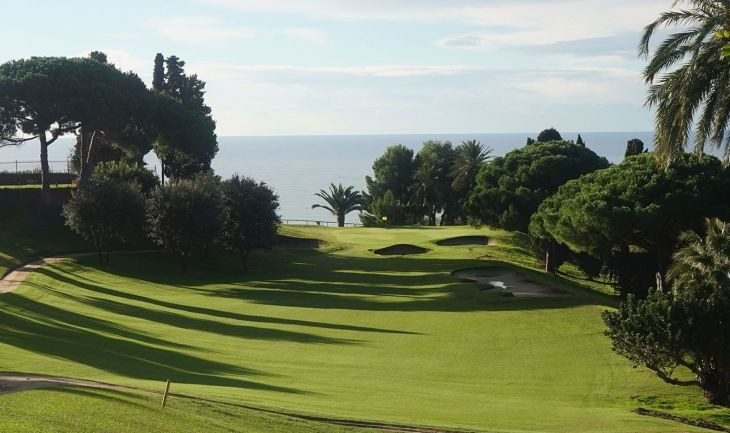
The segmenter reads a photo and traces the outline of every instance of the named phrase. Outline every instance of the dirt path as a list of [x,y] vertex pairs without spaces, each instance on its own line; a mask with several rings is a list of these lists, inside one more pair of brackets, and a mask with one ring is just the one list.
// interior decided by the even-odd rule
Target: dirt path
[[0,294],[11,292],[20,286],[23,282],[27,280],[32,273],[39,268],[49,264],[55,263],[74,257],[82,255],[80,254],[45,258],[31,262],[14,269],[1,279],[0,280]]
[[[44,266],[70,259],[83,257],[94,256],[97,254],[93,252],[86,252],[82,253],[75,253],[45,258],[24,264],[12,270],[0,279],[0,295],[14,291],[24,282],[38,269]],[[124,251],[114,252],[111,254],[134,254],[158,252],[162,250],[135,250],[133,251]]]

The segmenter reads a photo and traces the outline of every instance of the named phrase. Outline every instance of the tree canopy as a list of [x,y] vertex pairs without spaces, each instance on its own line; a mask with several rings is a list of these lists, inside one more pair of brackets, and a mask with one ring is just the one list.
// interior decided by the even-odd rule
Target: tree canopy
[[373,210],[373,202],[382,200],[390,190],[394,205],[397,209],[396,214],[388,215],[393,224],[406,224],[410,195],[409,189],[411,185],[415,166],[413,150],[401,145],[389,146],[383,155],[376,159],[372,166],[373,176],[366,176],[367,193],[364,198],[365,206],[372,214]]
[[[730,321],[726,320],[730,312],[730,281],[728,277],[730,258],[730,225],[717,219],[709,219],[705,229],[706,235],[702,236],[693,231],[684,233],[681,238],[681,247],[675,254],[670,274],[673,286],[671,291],[654,291],[644,300],[637,300],[631,296],[616,312],[604,312],[604,320],[608,328],[606,334],[611,338],[614,351],[627,358],[635,364],[645,366],[666,382],[678,385],[698,385],[703,389],[709,402],[726,405],[730,402]],[[689,370],[693,378],[683,374],[682,369]]]
[[538,142],[513,151],[502,157],[496,158],[482,168],[477,178],[477,184],[466,203],[466,211],[471,218],[485,224],[510,230],[527,231],[530,218],[544,199],[551,195],[567,181],[599,169],[608,167],[608,161],[587,148],[568,142],[560,141],[544,143]]
[[274,246],[280,219],[277,212],[279,206],[278,197],[264,182],[257,182],[253,179],[234,175],[233,177],[223,182],[221,186],[223,198],[223,206],[221,240],[224,246],[230,250],[238,250],[242,264],[245,270],[250,252],[256,249],[266,249]]
[[664,273],[679,235],[682,231],[700,227],[704,217],[730,217],[730,173],[717,158],[709,156],[698,158],[686,154],[667,170],[657,166],[654,154],[647,153],[625,159],[621,164],[593,172],[563,185],[555,194],[544,201],[530,223],[530,233],[537,238],[553,239],[578,253],[586,253],[610,265],[619,278],[619,285],[625,290],[644,293],[650,285],[656,285],[656,272]]

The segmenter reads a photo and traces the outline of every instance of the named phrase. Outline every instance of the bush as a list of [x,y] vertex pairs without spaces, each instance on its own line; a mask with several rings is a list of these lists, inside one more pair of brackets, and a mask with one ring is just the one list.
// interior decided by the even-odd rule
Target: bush
[[258,183],[250,178],[243,178],[236,175],[222,183],[223,205],[223,222],[221,240],[224,246],[229,250],[237,250],[240,254],[242,265],[245,269],[247,265],[247,259],[252,249],[269,249],[275,244],[277,230],[280,223],[280,219],[276,212],[279,206],[278,197],[265,183]]
[[106,255],[107,263],[114,242],[126,243],[142,236],[144,224],[144,198],[138,185],[134,183],[124,182],[99,177],[88,182],[72,194],[70,199],[63,207],[63,214],[68,227],[85,239],[93,242],[100,260]]
[[206,252],[219,235],[221,231],[223,206],[219,180],[210,174],[203,173],[190,180],[176,180],[152,191],[147,202],[147,221],[149,225],[149,235],[157,244],[172,251],[177,257],[183,272],[187,271],[189,259],[197,252]]
[[111,161],[109,162],[101,162],[95,168],[92,175],[92,180],[99,181],[103,179],[117,182],[128,183],[134,183],[138,184],[143,193],[147,194],[152,190],[159,185],[159,179],[154,173],[143,166],[138,164],[130,164],[123,162]]

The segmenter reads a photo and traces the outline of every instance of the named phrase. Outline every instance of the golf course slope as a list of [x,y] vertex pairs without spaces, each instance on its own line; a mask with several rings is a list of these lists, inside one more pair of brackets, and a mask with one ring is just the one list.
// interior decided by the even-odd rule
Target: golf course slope
[[[617,304],[607,285],[585,281],[571,268],[556,278],[539,272],[525,235],[486,229],[460,228],[336,228],[284,226],[281,235],[321,241],[322,248],[285,248],[252,254],[247,273],[241,270],[237,257],[216,252],[183,275],[172,258],[163,253],[112,255],[111,264],[101,264],[92,257],[79,257],[41,267],[13,292],[0,295],[0,372],[54,375],[159,390],[170,378],[173,392],[229,403],[304,415],[481,432],[672,432],[707,431],[676,422],[638,415],[631,411],[641,406],[687,417],[728,423],[730,411],[704,404],[699,389],[666,385],[644,369],[636,369],[612,352],[599,314]],[[164,411],[159,409],[159,395],[141,392],[73,387],[28,391],[0,396],[0,432],[47,431],[111,431],[358,432],[363,430],[300,420],[217,403],[173,397]],[[454,271],[488,266],[513,270],[521,279],[561,290],[561,297],[507,297],[451,275]],[[371,251],[400,243],[428,249],[424,254],[405,256],[377,256]],[[485,236],[491,245],[437,246],[436,241],[467,236]]]

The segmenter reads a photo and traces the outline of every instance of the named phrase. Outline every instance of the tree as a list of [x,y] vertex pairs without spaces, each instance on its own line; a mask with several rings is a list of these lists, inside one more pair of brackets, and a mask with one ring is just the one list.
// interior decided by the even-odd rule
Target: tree
[[[671,291],[654,291],[644,300],[635,300],[632,296],[614,312],[605,312],[603,316],[608,329],[605,334],[612,340],[613,350],[638,365],[646,366],[667,383],[678,385],[696,385],[702,388],[710,403],[726,405],[730,403],[730,322],[726,319],[730,313],[730,283],[728,276],[730,257],[730,225],[714,218],[706,222],[707,235],[703,237],[694,232],[686,232],[681,237],[682,247],[675,253],[670,275],[674,285]],[[693,379],[688,380],[676,369],[685,369],[694,375]]]
[[210,169],[210,164],[218,150],[215,121],[211,118],[211,109],[204,102],[205,83],[195,75],[186,75],[184,70],[185,62],[173,55],[165,59],[165,67],[162,83],[159,79],[162,68],[158,56],[155,60],[156,85],[152,86],[158,91],[156,124],[157,132],[157,140],[155,144],[155,151],[162,163],[163,183],[164,177],[179,178],[187,178]]
[[453,196],[451,188],[452,180],[450,172],[454,157],[454,151],[450,142],[426,141],[414,160],[415,169],[413,173],[412,183],[410,188],[412,204],[419,215],[425,214],[428,219],[428,224],[432,226],[436,225],[437,214],[445,210],[449,202],[453,200]]
[[474,140],[465,141],[455,149],[455,156],[450,170],[450,174],[453,180],[451,186],[454,191],[459,192],[473,188],[476,181],[477,175],[481,169],[491,158],[492,149],[481,145],[478,141]]
[[576,145],[578,145],[584,147],[585,147],[585,143],[580,134],[579,133],[576,141]]
[[671,10],[663,13],[652,23],[646,26],[639,48],[639,54],[647,59],[651,52],[650,44],[658,29],[676,27],[679,31],[668,36],[653,52],[643,74],[645,80],[650,86],[647,105],[656,109],[655,134],[656,157],[665,165],[671,164],[675,157],[680,158],[688,144],[691,130],[696,124],[693,145],[695,153],[702,154],[706,143],[718,148],[725,146],[725,153],[730,152],[727,142],[727,126],[730,119],[730,100],[726,95],[730,82],[730,69],[726,60],[722,56],[726,40],[713,36],[718,32],[725,30],[730,3],[710,0],[679,0],[690,7],[680,10]]
[[685,155],[666,170],[657,166],[654,154],[648,153],[626,159],[620,164],[585,175],[562,186],[558,192],[544,201],[530,222],[530,235],[542,239],[552,239],[577,253],[586,253],[606,263],[618,279],[619,288],[624,292],[630,292],[644,296],[649,287],[660,287],[678,237],[682,231],[700,228],[705,217],[730,217],[730,173],[716,157],[707,156],[701,158]]
[[197,252],[205,252],[221,232],[223,207],[222,198],[218,179],[207,173],[200,173],[192,179],[178,179],[152,191],[147,201],[147,221],[152,239],[159,245],[172,251],[176,256],[183,272],[187,271],[190,258]]
[[496,158],[484,166],[478,175],[476,186],[468,198],[465,207],[467,213],[474,221],[509,230],[527,231],[530,218],[543,200],[554,193],[567,181],[599,169],[608,167],[608,161],[588,149],[569,142],[553,142],[545,143],[537,142],[532,145],[512,151],[505,156]]
[[152,87],[154,90],[162,92],[164,90],[165,84],[164,58],[161,53],[157,53],[154,60],[154,65]]
[[321,198],[326,203],[325,205],[317,204],[312,204],[312,209],[321,208],[331,212],[337,219],[338,227],[344,227],[346,215],[352,212],[362,210],[362,196],[360,192],[354,190],[354,186],[348,186],[346,189],[342,184],[336,185],[332,183],[329,188],[329,191],[321,190],[315,195]]
[[644,145],[643,141],[637,138],[635,138],[628,141],[626,150],[625,154],[625,158],[632,156],[639,155],[644,153]]
[[[86,143],[79,151],[82,169],[94,144],[93,137],[105,135],[125,144],[130,125],[146,102],[147,91],[143,82],[134,73],[123,73],[111,65],[100,61],[103,53],[96,52],[96,59],[86,58],[58,58],[52,57],[13,61],[0,65],[0,145],[18,145],[31,140],[38,140],[40,144],[41,175],[43,193],[47,196],[50,185],[48,178],[48,147],[61,136],[68,133],[79,133],[81,143]],[[91,170],[81,170],[84,180]]]
[[[397,215],[390,215],[391,224],[399,225],[406,224],[407,216],[409,212],[410,193],[409,189],[412,183],[414,168],[414,151],[402,145],[395,145],[388,148],[384,154],[373,163],[373,177],[366,176],[367,193],[363,199],[365,209],[374,215],[373,201],[381,200],[389,190],[392,194],[395,206],[399,208]],[[363,218],[368,218],[366,213]]]
[[560,133],[554,128],[544,129],[537,137],[537,142],[542,142],[561,141],[562,137]]
[[138,184],[130,182],[123,182],[103,176],[94,176],[90,181],[84,184],[76,191],[72,192],[71,198],[63,207],[63,213],[68,227],[85,239],[93,242],[100,260],[104,261],[104,252],[108,263],[110,252],[115,242],[126,243],[141,236],[144,223],[144,199]]
[[239,251],[243,268],[247,269],[247,260],[251,251],[258,248],[267,249],[272,247],[275,243],[277,230],[281,221],[277,213],[279,205],[277,195],[263,182],[259,183],[250,178],[243,178],[236,175],[222,183],[223,205],[223,221],[221,235],[221,240],[226,249]]

